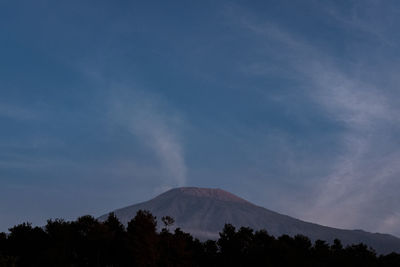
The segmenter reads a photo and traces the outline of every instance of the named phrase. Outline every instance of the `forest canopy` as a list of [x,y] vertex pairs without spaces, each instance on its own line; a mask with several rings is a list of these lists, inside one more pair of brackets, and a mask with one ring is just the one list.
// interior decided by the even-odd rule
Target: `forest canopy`
[[125,228],[114,214],[110,213],[105,221],[100,221],[91,216],[83,216],[74,221],[67,221],[60,219],[48,220],[45,227],[34,227],[29,223],[23,223],[10,228],[8,233],[0,233],[0,267],[25,266],[173,266],[400,266],[400,255],[396,253],[378,256],[374,250],[361,243],[344,247],[340,240],[336,239],[332,244],[322,240],[311,241],[308,237],[301,235],[292,236],[284,235],[277,237],[268,234],[267,230],[256,230],[246,227],[237,228],[227,223],[221,231],[218,240],[211,240],[201,241],[173,226],[175,220],[167,215],[161,219],[163,226],[158,230],[156,217],[148,211],[140,210]]

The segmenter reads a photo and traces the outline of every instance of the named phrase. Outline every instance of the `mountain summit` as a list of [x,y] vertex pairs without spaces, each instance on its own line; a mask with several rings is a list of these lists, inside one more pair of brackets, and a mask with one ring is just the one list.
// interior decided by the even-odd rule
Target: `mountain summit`
[[180,188],[176,188],[169,191],[164,194],[180,194],[197,197],[202,198],[211,198],[216,200],[232,202],[245,203],[251,204],[251,203],[235,195],[224,190],[218,188],[216,189],[207,188],[189,187],[184,187]]
[[[364,243],[373,248],[379,253],[389,253],[393,251],[400,252],[400,239],[387,234],[371,233],[360,230],[346,230],[333,228],[303,221],[267,209],[253,204],[233,194],[221,189],[217,189],[190,187],[183,187],[170,190],[148,201],[133,205],[113,211],[123,224],[127,224],[136,214],[139,209],[148,210],[159,219],[164,216],[172,216],[175,220],[175,227],[179,227],[183,230],[190,233],[200,239],[217,239],[225,223],[229,223],[237,227],[245,226],[250,227],[255,230],[264,229],[276,237],[285,234],[293,236],[297,234],[305,235],[314,240],[320,239],[331,243],[336,238],[340,239],[344,245],[359,243]],[[107,213],[98,219],[103,220],[107,219]]]

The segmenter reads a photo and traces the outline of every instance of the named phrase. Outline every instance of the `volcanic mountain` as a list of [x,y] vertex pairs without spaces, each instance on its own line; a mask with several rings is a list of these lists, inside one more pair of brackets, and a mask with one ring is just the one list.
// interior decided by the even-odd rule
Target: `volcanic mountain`
[[[202,240],[209,239],[217,239],[226,222],[238,227],[245,226],[256,230],[265,229],[270,234],[276,237],[285,234],[293,236],[297,234],[307,235],[313,241],[319,239],[331,242],[336,238],[340,239],[344,245],[350,244],[363,243],[373,248],[379,253],[385,254],[395,251],[400,253],[400,239],[391,235],[376,233],[371,233],[360,230],[346,230],[328,227],[304,221],[272,211],[262,207],[253,204],[237,196],[221,189],[215,189],[188,187],[172,189],[148,201],[133,205],[113,211],[120,220],[125,225],[135,216],[137,211],[141,209],[149,211],[159,219],[164,216],[168,215],[175,219],[174,227],[179,227],[183,230]],[[98,218],[105,221],[107,214]]]

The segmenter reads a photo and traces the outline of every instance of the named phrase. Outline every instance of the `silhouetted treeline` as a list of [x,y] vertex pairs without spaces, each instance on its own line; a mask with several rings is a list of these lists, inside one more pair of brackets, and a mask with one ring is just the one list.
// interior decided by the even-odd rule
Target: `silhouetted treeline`
[[265,230],[257,231],[244,227],[237,229],[229,224],[225,225],[218,240],[210,240],[202,242],[179,229],[170,230],[175,220],[168,216],[162,218],[164,227],[161,231],[157,231],[157,222],[155,217],[147,211],[138,211],[137,215],[128,224],[126,228],[121,224],[114,214],[110,214],[106,221],[101,222],[90,216],[83,216],[72,222],[61,220],[49,220],[44,228],[33,227],[28,222],[9,228],[10,234],[0,233],[0,267],[23,266],[107,266],[111,267],[124,266],[364,266],[400,266],[400,255],[395,253],[383,256],[377,256],[373,250],[362,244],[343,247],[340,241],[336,240],[331,244],[318,240],[312,243],[308,237],[300,235],[292,237],[286,235],[276,238],[268,234]]

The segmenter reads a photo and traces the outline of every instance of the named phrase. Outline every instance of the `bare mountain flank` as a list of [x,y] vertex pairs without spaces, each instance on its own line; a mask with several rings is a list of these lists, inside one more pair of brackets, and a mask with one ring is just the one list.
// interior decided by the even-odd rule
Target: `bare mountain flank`
[[[360,230],[346,230],[333,228],[299,220],[295,218],[275,212],[253,204],[233,194],[221,189],[216,189],[189,187],[172,189],[148,201],[133,205],[113,211],[125,226],[136,214],[139,209],[148,210],[159,219],[163,216],[169,215],[175,219],[175,227],[179,227],[183,230],[189,232],[200,239],[217,239],[225,223],[230,223],[237,227],[245,226],[250,227],[256,230],[265,229],[271,234],[275,236],[279,236],[283,234],[293,235],[300,234],[306,235],[313,240],[319,239],[331,242],[336,238],[340,239],[344,244],[364,243],[372,247],[379,253],[389,253],[393,251],[400,252],[400,239],[391,235],[376,233],[371,233]],[[107,219],[107,213],[98,219],[103,220]]]

